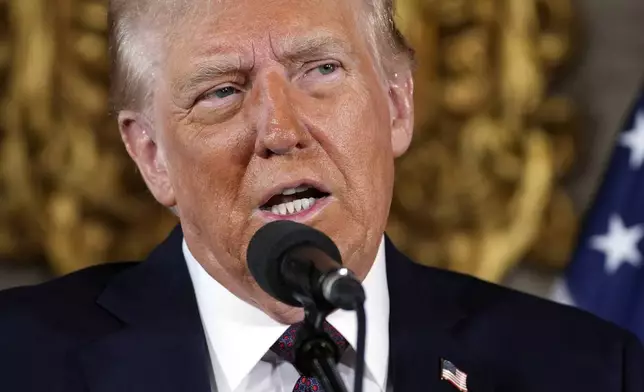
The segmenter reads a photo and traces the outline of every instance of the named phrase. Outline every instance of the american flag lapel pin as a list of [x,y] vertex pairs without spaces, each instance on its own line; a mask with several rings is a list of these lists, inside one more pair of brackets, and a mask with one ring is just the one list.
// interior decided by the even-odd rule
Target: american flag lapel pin
[[461,392],[468,392],[467,383],[467,374],[458,369],[453,363],[445,359],[441,359],[441,379],[449,382]]

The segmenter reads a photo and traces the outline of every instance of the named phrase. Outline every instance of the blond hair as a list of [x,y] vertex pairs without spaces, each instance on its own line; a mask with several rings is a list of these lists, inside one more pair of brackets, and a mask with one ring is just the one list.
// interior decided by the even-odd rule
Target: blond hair
[[[159,16],[176,12],[179,6],[183,11],[190,6],[186,0],[109,0],[109,41],[111,66],[110,71],[110,94],[111,106],[114,113],[124,110],[143,110],[152,97],[152,83],[155,75],[154,67],[160,60],[151,52],[159,52],[158,41],[153,36],[152,30],[159,34]],[[367,21],[369,25],[369,39],[376,50],[376,61],[386,68],[403,60],[413,60],[413,52],[398,29],[394,21],[394,0],[367,0],[368,6]]]

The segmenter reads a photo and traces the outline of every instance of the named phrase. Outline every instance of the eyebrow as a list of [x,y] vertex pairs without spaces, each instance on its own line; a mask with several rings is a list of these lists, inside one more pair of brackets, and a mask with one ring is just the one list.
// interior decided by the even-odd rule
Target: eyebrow
[[[347,55],[353,52],[347,41],[325,33],[320,33],[306,36],[296,36],[283,40],[277,47],[273,44],[273,52],[277,57],[278,61],[294,64],[302,63],[320,57],[334,55]],[[252,62],[246,61],[239,55],[220,54],[209,58],[198,65],[187,77],[177,80],[173,85],[173,90],[182,95],[193,90],[203,83],[216,79],[225,75],[236,74],[251,70],[253,66]]]
[[284,40],[278,48],[274,47],[274,51],[278,58],[287,61],[296,63],[309,59],[313,57],[330,55],[349,54],[353,52],[351,46],[347,41],[326,33],[320,33],[318,34],[303,36],[295,36],[289,39]]
[[223,55],[218,55],[207,60],[198,65],[194,71],[193,71],[185,78],[180,79],[173,84],[173,89],[181,94],[192,90],[204,83],[225,75],[239,73],[244,67],[243,61],[239,56]]

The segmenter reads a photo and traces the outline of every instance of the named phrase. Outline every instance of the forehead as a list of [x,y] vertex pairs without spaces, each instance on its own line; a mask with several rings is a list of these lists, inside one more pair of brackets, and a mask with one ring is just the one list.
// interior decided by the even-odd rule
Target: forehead
[[188,55],[193,54],[197,55],[212,52],[214,46],[224,51],[228,49],[237,51],[241,49],[251,47],[256,53],[264,47],[269,45],[271,50],[278,50],[281,45],[286,45],[300,38],[320,34],[349,42],[359,40],[362,34],[357,22],[362,12],[362,0],[197,0],[183,3],[183,7],[178,8],[168,30],[166,45],[170,51],[180,50]]

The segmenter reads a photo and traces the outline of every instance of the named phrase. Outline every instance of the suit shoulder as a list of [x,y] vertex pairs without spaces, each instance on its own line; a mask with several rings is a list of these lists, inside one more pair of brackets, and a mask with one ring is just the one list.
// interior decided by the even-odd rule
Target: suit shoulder
[[133,263],[97,265],[39,285],[11,289],[0,293],[0,365],[0,380],[11,390],[45,390],[58,391],[67,390],[67,382],[73,382],[75,373],[71,369],[76,369],[75,354],[78,349],[121,326],[120,322],[96,304],[96,300],[111,279],[125,269],[129,268]]
[[74,310],[92,305],[103,290],[110,279],[124,270],[136,264],[132,262],[125,262],[121,263],[109,263],[90,267],[38,285],[13,288],[0,292],[0,324],[13,316],[38,313],[43,314],[68,314]]
[[531,315],[529,320],[536,323],[536,319],[542,320],[540,324],[549,324],[556,325],[559,332],[567,327],[576,330],[582,326],[594,334],[599,333],[616,334],[624,331],[613,323],[604,320],[584,310],[555,302],[551,300],[539,297],[495,284],[472,278],[474,282],[471,286],[471,295],[473,303],[482,309],[512,312],[515,318]]
[[[606,385],[605,389],[598,390],[640,391],[644,386],[641,370],[644,365],[644,349],[641,343],[633,334],[614,324],[583,310],[520,292],[468,276],[446,271],[428,272],[448,284],[461,287],[460,301],[467,308],[469,315],[469,336],[482,351],[481,356],[493,367],[511,369],[528,377],[525,369],[530,368],[537,376],[535,382],[551,377],[574,384],[580,378],[586,379],[589,384]],[[589,376],[588,372],[595,372],[596,378]],[[605,374],[610,374],[612,378],[605,378]]]
[[631,333],[612,323],[581,309],[561,304],[495,284],[470,276],[448,271],[433,270],[433,274],[438,274],[445,284],[464,286],[462,301],[467,307],[475,322],[486,328],[493,328],[501,339],[510,339],[514,336],[517,342],[524,341],[536,342],[541,341],[560,342],[566,347],[584,351],[592,347],[607,352],[613,351],[617,346],[621,347],[627,342],[631,342],[634,338]]

